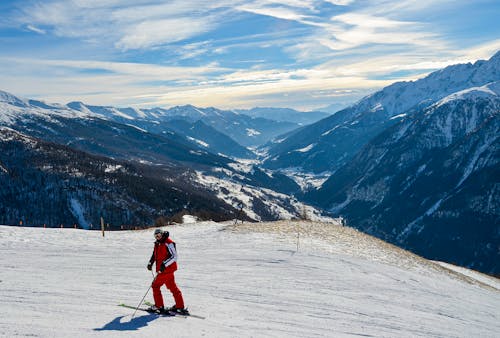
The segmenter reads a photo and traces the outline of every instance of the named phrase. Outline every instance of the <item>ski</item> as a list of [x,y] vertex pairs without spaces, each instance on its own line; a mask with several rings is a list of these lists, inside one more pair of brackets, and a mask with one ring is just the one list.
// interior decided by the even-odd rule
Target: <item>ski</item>
[[[172,316],[178,316],[187,317],[191,317],[199,319],[203,319],[204,321],[205,317],[203,316],[201,316],[189,313],[185,314],[180,313],[171,311],[166,311]],[[155,305],[150,302],[146,301],[145,300],[144,304],[150,306]]]
[[[175,315],[175,314],[168,312],[163,313],[155,312],[151,311],[146,308],[141,308],[140,306],[137,310],[146,312],[151,314],[155,314],[161,316],[167,316],[174,317]],[[117,305],[119,306],[135,310],[137,308],[134,306],[129,305],[122,303]]]

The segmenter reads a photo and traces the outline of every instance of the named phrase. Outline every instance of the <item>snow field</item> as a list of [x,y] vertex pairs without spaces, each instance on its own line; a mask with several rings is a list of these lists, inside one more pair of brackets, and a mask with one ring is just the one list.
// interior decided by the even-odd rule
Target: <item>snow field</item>
[[[116,306],[121,302],[135,306],[144,295],[153,276],[145,269],[153,247],[153,231],[108,232],[104,238],[96,231],[12,227],[0,226],[0,336],[71,337],[120,337],[124,336],[151,337],[162,336],[179,337],[355,337],[360,335],[383,337],[495,337],[500,330],[500,293],[495,286],[486,286],[480,282],[473,284],[475,273],[468,270],[468,279],[458,277],[459,273],[450,273],[438,265],[348,228],[323,223],[285,221],[271,223],[219,224],[208,222],[171,226],[167,228],[176,242],[179,254],[179,268],[176,279],[191,312],[207,319],[159,317],[139,311],[131,320],[132,310]],[[165,304],[172,305],[172,297],[163,289]],[[146,299],[151,301],[153,296],[149,293]]]

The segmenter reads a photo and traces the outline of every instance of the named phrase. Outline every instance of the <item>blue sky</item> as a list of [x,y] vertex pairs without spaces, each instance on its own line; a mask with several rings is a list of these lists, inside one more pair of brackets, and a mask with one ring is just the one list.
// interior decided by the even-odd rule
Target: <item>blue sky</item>
[[41,99],[50,102],[82,101],[88,104],[143,107],[191,104],[202,107],[214,106],[219,108],[282,107],[310,110],[332,104],[351,103],[364,96],[396,81],[413,80],[451,64],[487,59],[500,49],[500,1],[362,0],[291,0],[287,1],[193,0],[156,1],[146,0],[39,0],[11,1],[1,0],[0,8],[0,89],[22,97]]

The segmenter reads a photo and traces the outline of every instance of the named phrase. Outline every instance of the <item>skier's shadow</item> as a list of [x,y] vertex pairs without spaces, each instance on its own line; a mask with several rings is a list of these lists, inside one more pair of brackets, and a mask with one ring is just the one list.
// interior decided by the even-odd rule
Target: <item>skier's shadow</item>
[[148,323],[159,317],[154,314],[149,314],[138,317],[135,317],[129,321],[121,321],[125,316],[120,316],[114,319],[110,322],[106,324],[101,328],[95,328],[94,331],[135,331],[139,329],[148,325]]

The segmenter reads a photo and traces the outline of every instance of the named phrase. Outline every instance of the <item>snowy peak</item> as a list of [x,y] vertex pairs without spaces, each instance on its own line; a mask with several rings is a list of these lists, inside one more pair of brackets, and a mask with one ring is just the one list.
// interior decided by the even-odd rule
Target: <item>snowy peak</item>
[[34,117],[50,121],[57,117],[70,118],[87,118],[96,114],[91,114],[91,112],[83,112],[58,104],[49,104],[42,101],[21,99],[13,95],[6,92],[0,91],[0,123],[7,125],[12,125],[19,121],[29,121]]
[[179,116],[188,117],[195,120],[199,119],[203,117],[207,116],[207,113],[201,109],[196,107],[192,105],[185,105],[183,106],[176,106],[171,108],[166,111],[170,116]]
[[26,99],[17,97],[14,95],[4,91],[0,91],[0,103],[17,107],[24,108],[39,108],[51,110],[52,109],[60,110],[60,109],[64,110],[68,108],[60,104],[53,104],[42,101],[31,99]]
[[436,103],[435,106],[438,107],[444,104],[454,101],[467,100],[471,100],[479,98],[497,98],[500,94],[500,80],[480,87],[474,87],[462,90],[447,96]]
[[145,114],[133,108],[117,108],[109,106],[97,106],[87,105],[81,102],[69,102],[66,106],[70,108],[78,111],[96,116],[105,119],[110,119],[112,120],[116,118],[124,120],[133,120],[139,117],[145,116]]
[[3,103],[12,105],[20,107],[25,107],[29,106],[28,102],[13,95],[7,92],[3,91],[0,90],[0,103]]
[[479,87],[500,80],[500,51],[487,61],[481,60],[472,63],[452,65],[430,74],[426,77],[415,81],[403,82],[397,82],[363,99],[356,106],[358,111],[380,110],[381,106],[390,116],[402,113],[407,110],[420,104],[432,103],[446,96],[458,91],[473,87]]
[[[273,144],[268,151],[269,157],[264,163],[267,167],[275,169],[280,168],[299,167],[304,171],[317,173],[336,170],[346,163],[371,140],[386,129],[397,123],[400,119],[395,117],[409,116],[442,100],[441,104],[455,100],[494,94],[498,95],[498,81],[500,81],[500,52],[488,60],[482,60],[472,63],[453,65],[432,73],[423,79],[407,82],[397,82],[385,88],[362,99],[357,103],[333,115],[289,135],[279,144]],[[293,150],[306,148],[310,144],[319,144],[308,152],[300,154]]]
[[67,106],[68,108],[83,112],[92,113],[90,109],[88,109],[86,105],[82,102],[78,101],[79,102],[71,102],[67,104]]

